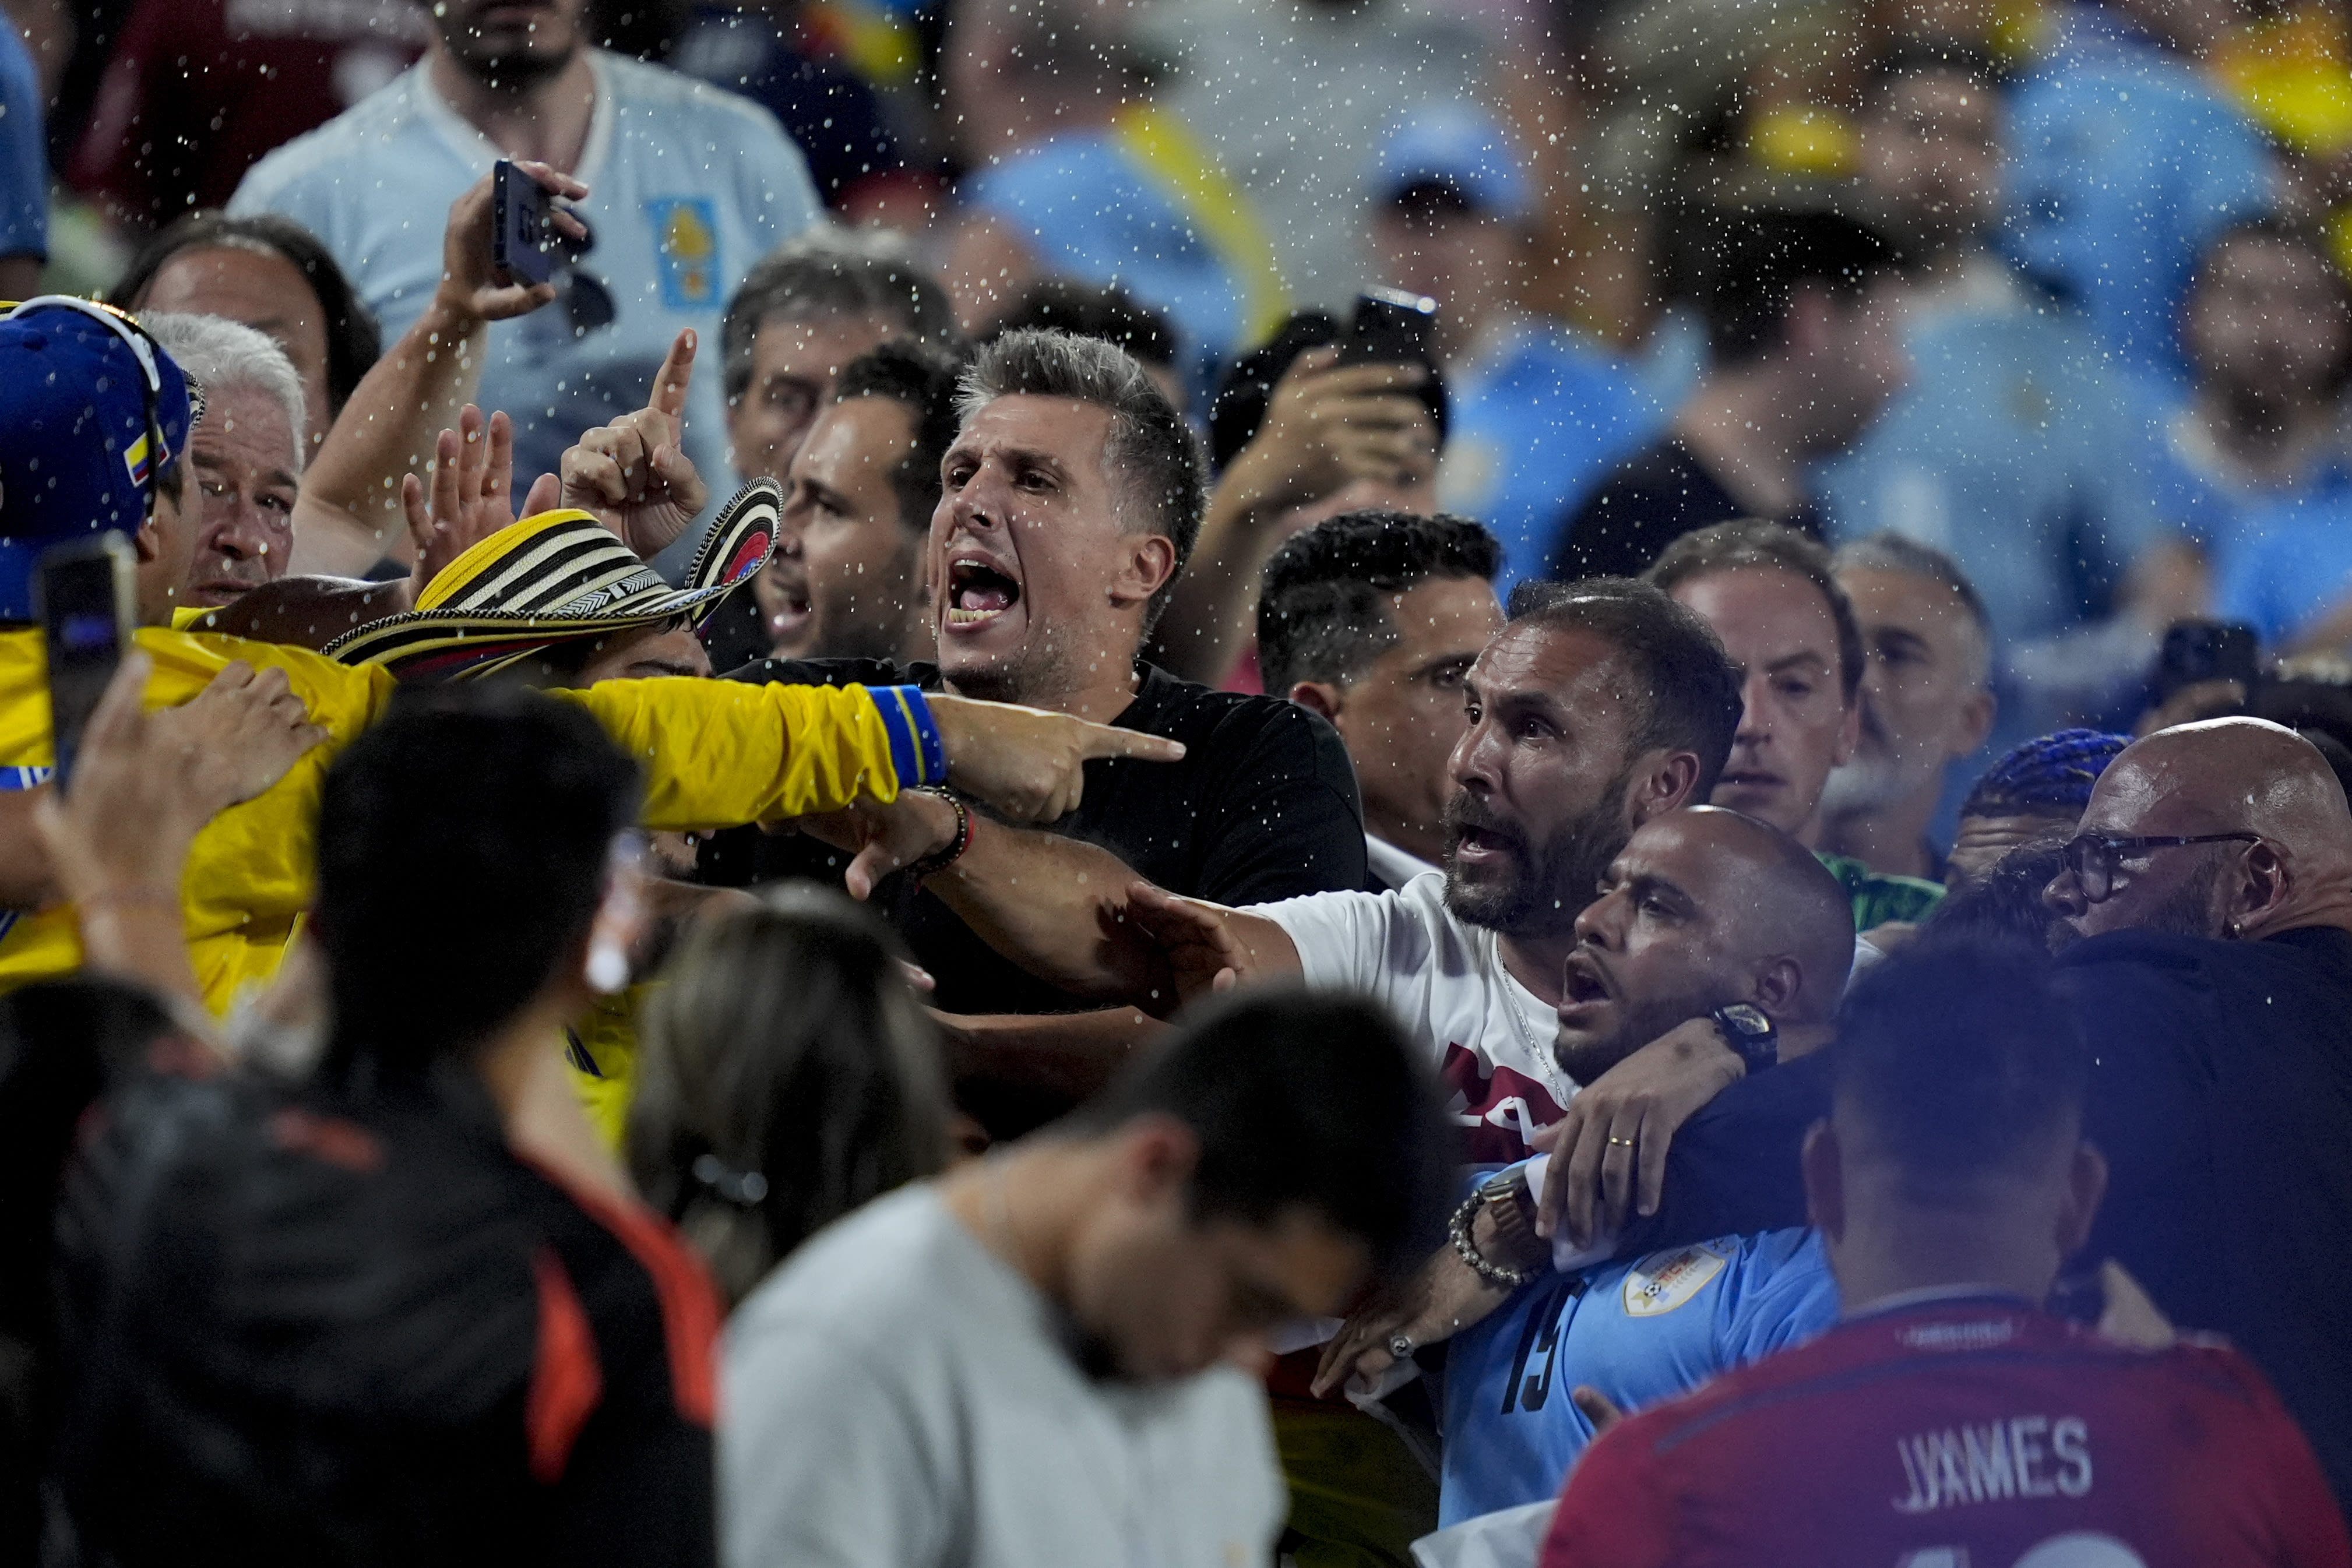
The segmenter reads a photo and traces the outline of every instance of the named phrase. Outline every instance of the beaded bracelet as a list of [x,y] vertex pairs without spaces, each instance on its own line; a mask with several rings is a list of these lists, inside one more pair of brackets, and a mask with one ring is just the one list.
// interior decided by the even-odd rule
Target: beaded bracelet
[[972,818],[969,808],[961,799],[948,789],[926,786],[909,792],[929,794],[945,800],[955,811],[956,826],[954,837],[947,846],[909,864],[905,870],[918,883],[954,864],[969,848],[972,834]]

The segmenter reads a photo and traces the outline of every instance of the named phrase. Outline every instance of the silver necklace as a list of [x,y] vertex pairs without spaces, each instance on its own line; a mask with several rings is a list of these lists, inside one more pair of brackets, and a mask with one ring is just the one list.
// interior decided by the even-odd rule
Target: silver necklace
[[1492,944],[1491,961],[1501,986],[1502,996],[1515,1032],[1525,1051],[1537,1065],[1553,1096],[1556,1107],[1564,1113],[1574,1090],[1558,1068],[1550,1051],[1539,1045],[1531,1033],[1523,1009],[1517,1005],[1511,988],[1518,984],[1510,975],[1500,952],[1501,939],[1500,933],[1488,933]]

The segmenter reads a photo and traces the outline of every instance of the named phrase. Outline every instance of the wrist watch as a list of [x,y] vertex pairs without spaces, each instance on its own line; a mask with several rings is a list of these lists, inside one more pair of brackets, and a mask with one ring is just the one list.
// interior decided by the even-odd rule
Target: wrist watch
[[1471,1234],[1476,1217],[1483,1211],[1493,1224],[1498,1250],[1523,1257],[1541,1254],[1541,1244],[1532,1227],[1532,1201],[1523,1168],[1514,1167],[1498,1173],[1479,1186],[1456,1212],[1449,1228],[1450,1239],[1458,1255],[1487,1283],[1512,1291],[1536,1277],[1537,1268],[1517,1269],[1485,1256]]
[[1772,1020],[1751,1004],[1736,1003],[1717,1009],[1708,1016],[1721,1034],[1727,1046],[1741,1057],[1746,1071],[1751,1075],[1778,1064],[1780,1043],[1777,1029]]

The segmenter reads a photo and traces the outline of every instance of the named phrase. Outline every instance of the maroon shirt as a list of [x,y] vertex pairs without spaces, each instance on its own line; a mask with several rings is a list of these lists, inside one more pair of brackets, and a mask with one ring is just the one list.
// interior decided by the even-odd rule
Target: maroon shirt
[[391,79],[418,57],[429,38],[428,7],[410,0],[140,0],[123,27],[68,175],[71,184],[153,225],[164,224],[194,208],[224,206],[247,168],[265,153],[334,117]]
[[2253,1364],[2232,1350],[2200,1343],[2154,1353],[2126,1349],[2008,1299],[1975,1296],[1874,1312],[1622,1423],[1596,1442],[1572,1474],[1542,1557],[1543,1568],[1803,1564],[1807,1568],[2232,1568],[2255,1564],[2342,1568],[2352,1560],[2345,1525],[2309,1445]]

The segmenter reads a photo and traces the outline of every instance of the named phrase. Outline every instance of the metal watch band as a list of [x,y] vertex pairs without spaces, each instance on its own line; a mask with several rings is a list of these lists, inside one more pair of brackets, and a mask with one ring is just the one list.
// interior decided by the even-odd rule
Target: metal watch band
[[1455,1209],[1448,1227],[1449,1239],[1459,1256],[1486,1282],[1506,1290],[1516,1290],[1536,1278],[1536,1270],[1517,1270],[1493,1262],[1480,1252],[1471,1237],[1471,1224],[1485,1202],[1479,1195],[1475,1194]]

